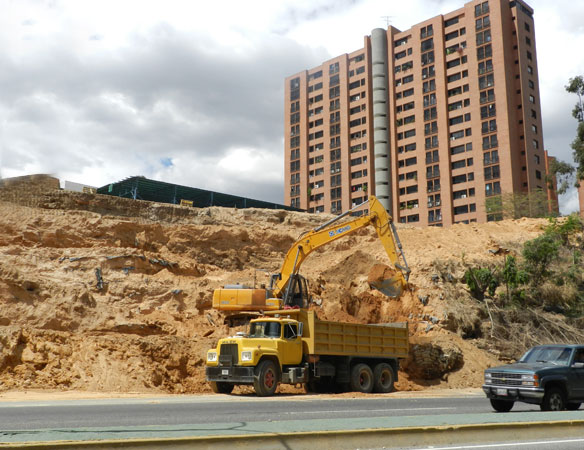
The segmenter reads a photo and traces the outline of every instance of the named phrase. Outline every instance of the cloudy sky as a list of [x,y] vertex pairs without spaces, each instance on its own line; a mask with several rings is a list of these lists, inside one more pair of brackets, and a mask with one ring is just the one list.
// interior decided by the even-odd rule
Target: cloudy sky
[[[329,58],[362,48],[364,35],[390,22],[401,30],[428,18],[460,8],[464,1],[440,0],[227,0],[210,2],[182,0],[0,0],[0,177],[9,177],[35,173],[52,173],[62,179],[100,186],[134,175],[283,203],[283,93],[284,77],[317,65]],[[572,163],[570,144],[575,134],[576,123],[570,114],[576,98],[563,90],[568,78],[584,73],[584,0],[529,0],[534,9],[545,145],[552,155]],[[562,213],[578,209],[575,191],[562,198]]]

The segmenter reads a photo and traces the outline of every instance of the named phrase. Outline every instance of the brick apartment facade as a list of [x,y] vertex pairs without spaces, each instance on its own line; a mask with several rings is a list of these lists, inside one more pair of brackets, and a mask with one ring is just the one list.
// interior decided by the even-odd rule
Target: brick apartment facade
[[369,193],[384,197],[389,212],[398,223],[446,226],[460,222],[483,222],[500,219],[499,215],[487,214],[485,203],[489,197],[507,193],[526,193],[541,189],[551,199],[558,199],[554,192],[548,192],[546,175],[549,162],[543,141],[537,61],[532,9],[521,1],[489,0],[469,2],[456,11],[434,17],[403,31],[390,27],[386,30],[377,29],[364,38],[364,48],[333,58],[319,66],[288,77],[285,82],[285,203],[312,212],[340,213],[364,201]]

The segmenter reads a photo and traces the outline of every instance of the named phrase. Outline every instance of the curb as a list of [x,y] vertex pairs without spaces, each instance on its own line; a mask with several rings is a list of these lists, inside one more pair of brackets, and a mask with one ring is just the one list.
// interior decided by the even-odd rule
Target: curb
[[365,429],[356,430],[252,434],[246,435],[208,436],[195,437],[85,441],[63,441],[12,443],[0,443],[0,448],[21,448],[30,450],[63,449],[109,449],[113,448],[130,449],[211,449],[219,446],[253,450],[260,448],[313,449],[317,445],[341,449],[353,449],[361,447],[375,447],[396,448],[416,446],[447,445],[458,443],[479,444],[488,442],[526,439],[530,440],[578,437],[584,435],[584,419],[582,420],[566,420],[550,422],[526,422],[413,427]]

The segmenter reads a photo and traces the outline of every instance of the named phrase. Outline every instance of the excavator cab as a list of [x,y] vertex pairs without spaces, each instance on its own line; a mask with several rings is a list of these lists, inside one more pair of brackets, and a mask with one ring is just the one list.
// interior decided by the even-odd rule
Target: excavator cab
[[[311,301],[308,285],[308,281],[304,277],[297,273],[290,276],[287,286],[286,286],[282,300],[282,305],[285,307],[292,307],[307,308]],[[269,293],[276,285],[277,281],[281,279],[280,274],[274,274],[271,279]]]
[[291,277],[290,282],[284,297],[284,306],[292,307],[307,308],[310,302],[310,298],[307,279],[298,274],[296,274]]

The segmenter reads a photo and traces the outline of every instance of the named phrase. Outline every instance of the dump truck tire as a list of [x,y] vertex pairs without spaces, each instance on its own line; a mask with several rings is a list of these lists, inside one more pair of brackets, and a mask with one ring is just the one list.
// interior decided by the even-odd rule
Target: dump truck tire
[[375,366],[373,373],[373,377],[374,383],[373,391],[379,393],[389,393],[393,391],[395,379],[395,375],[393,369],[389,364],[385,363],[380,363]]
[[234,387],[234,384],[225,382],[211,382],[210,384],[213,391],[215,393],[229,394],[233,391]]
[[372,392],[374,383],[373,380],[373,374],[371,368],[366,364],[361,363],[354,366],[351,371],[351,389],[356,392],[368,393]]
[[278,375],[278,371],[273,361],[269,360],[264,360],[257,366],[254,381],[254,390],[258,396],[272,396],[276,391],[279,379]]

